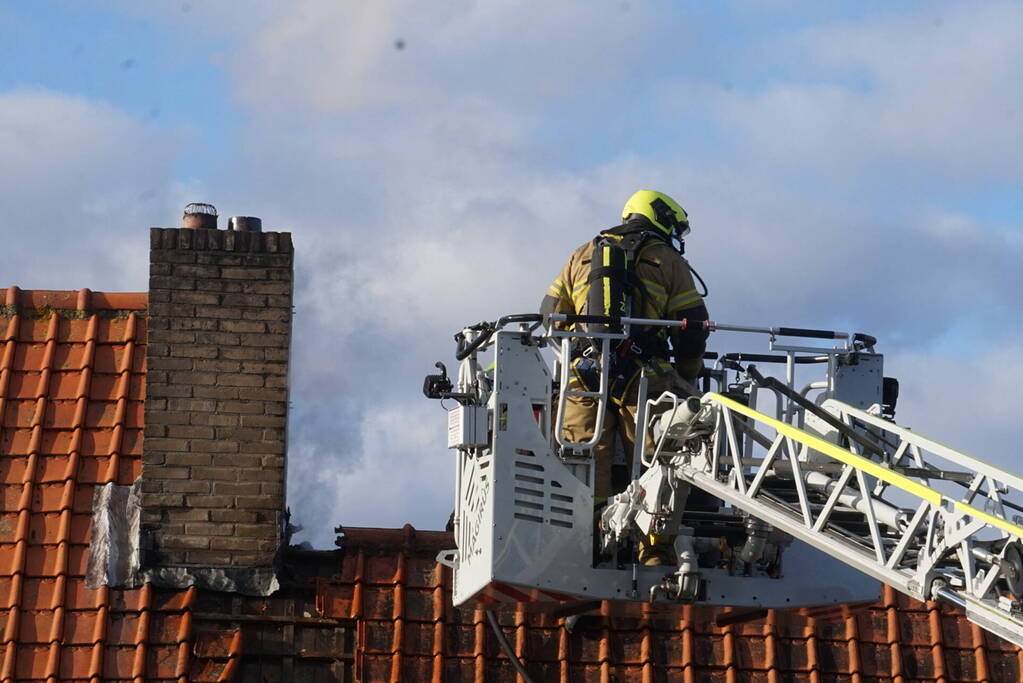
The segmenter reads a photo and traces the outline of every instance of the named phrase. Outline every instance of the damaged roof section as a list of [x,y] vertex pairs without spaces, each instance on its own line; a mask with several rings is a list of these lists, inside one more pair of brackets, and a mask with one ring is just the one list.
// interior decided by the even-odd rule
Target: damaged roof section
[[88,292],[23,291],[11,286],[6,292],[0,330],[0,448],[0,483],[3,505],[0,522],[0,597],[4,598],[2,680],[100,675],[104,670],[104,648],[133,644],[137,636],[118,627],[110,638],[113,619],[123,626],[122,610],[137,615],[146,610],[143,594],[84,588],[94,488],[110,483],[130,486],[140,472],[142,444],[142,405],[144,393],[145,294],[108,294]]

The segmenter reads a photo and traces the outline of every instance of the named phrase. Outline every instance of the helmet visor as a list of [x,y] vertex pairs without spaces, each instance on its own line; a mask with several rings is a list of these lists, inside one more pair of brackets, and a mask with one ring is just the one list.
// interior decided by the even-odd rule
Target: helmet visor
[[662,198],[658,197],[649,204],[653,211],[658,223],[671,234],[681,239],[690,231],[688,219],[684,212],[680,209],[677,211]]

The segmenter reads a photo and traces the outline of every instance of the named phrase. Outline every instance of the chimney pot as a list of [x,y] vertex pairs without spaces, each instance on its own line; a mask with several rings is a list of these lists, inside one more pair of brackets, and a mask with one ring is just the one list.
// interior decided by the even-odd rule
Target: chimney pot
[[261,218],[249,216],[230,216],[227,230],[243,232],[262,232],[262,223]]
[[214,230],[218,229],[218,214],[216,208],[212,204],[195,202],[185,206],[183,217],[182,228],[187,229],[207,229]]

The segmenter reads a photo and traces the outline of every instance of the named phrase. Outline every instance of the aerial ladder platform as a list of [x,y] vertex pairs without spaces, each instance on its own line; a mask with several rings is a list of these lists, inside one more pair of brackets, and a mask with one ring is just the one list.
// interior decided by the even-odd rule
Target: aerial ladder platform
[[[587,316],[523,314],[469,326],[457,335],[458,378],[449,379],[445,368],[425,380],[424,392],[448,407],[448,447],[456,451],[454,531],[456,546],[437,557],[453,569],[455,605],[473,602],[496,608],[508,602],[563,614],[584,611],[603,599],[624,607],[638,603],[724,605],[750,609],[810,607],[877,600],[881,581],[916,599],[949,601],[985,630],[1023,647],[1023,478],[916,433],[894,421],[898,382],[885,377],[876,339],[866,334],[814,329]],[[767,341],[767,352],[709,352],[704,358],[712,363],[691,390],[649,395],[647,377],[639,376],[633,463],[623,490],[595,507],[593,492],[593,448],[601,439],[614,351],[633,325],[673,327],[699,325],[735,338]],[[561,429],[568,400],[592,400],[598,413],[596,434],[584,444],[567,441]],[[668,566],[643,566],[637,557],[640,544],[652,534],[670,540],[675,562]],[[600,388],[589,392],[570,383],[571,363],[583,347],[599,370]]]

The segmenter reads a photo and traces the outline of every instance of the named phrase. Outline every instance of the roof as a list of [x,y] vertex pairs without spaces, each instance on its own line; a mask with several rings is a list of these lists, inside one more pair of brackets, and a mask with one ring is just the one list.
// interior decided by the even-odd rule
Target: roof
[[143,438],[143,404],[146,384],[147,294],[9,289],[0,291],[0,646],[0,681],[230,681],[349,680],[351,655],[350,621],[315,617],[313,585],[301,571],[337,574],[337,552],[291,553],[301,569],[282,568],[292,579],[282,581],[283,589],[270,598],[256,598],[199,590],[163,590],[148,584],[137,589],[85,588],[85,576],[94,488],[104,483],[130,484],[140,474]]
[[[0,681],[291,681],[514,681],[515,673],[499,649],[480,608],[451,606],[451,570],[436,562],[437,550],[454,547],[451,534],[413,529],[343,529],[340,551],[287,551],[279,593],[265,599],[201,590],[86,588],[84,582],[94,487],[107,482],[129,484],[141,473],[147,294],[26,290],[7,288],[0,318]],[[498,616],[508,638],[536,681],[873,681],[1017,681],[1022,670],[1020,649],[985,633],[949,607],[915,602],[887,588],[881,603],[868,606],[844,606],[830,612],[768,611],[762,616],[693,607],[654,612],[648,607],[637,617],[616,616],[604,601],[570,633],[562,618],[517,607]]]
[[[1004,682],[1021,680],[1021,649],[984,632],[959,612],[934,602],[920,603],[886,586],[880,603],[823,610],[766,610],[760,618],[743,620],[734,610],[680,606],[666,612],[644,605],[641,617],[613,617],[612,606],[605,600],[570,633],[562,620],[545,613],[527,612],[523,604],[498,616],[507,639],[535,681],[609,681],[645,683],[653,681],[975,681]],[[345,550],[339,577],[319,583],[318,606],[325,616],[347,617],[357,622],[356,674],[365,681],[516,681],[515,671],[499,651],[482,609],[451,607],[451,571],[434,560],[439,549],[454,547],[451,533],[416,531],[408,526],[400,530],[346,528],[339,542]]]
[[163,592],[148,586],[134,590],[86,589],[84,577],[90,532],[93,488],[106,483],[129,484],[140,474],[143,432],[142,418],[145,389],[146,293],[24,290],[9,287],[4,298],[0,326],[0,620],[0,681],[75,679],[130,680],[144,674],[148,679],[187,680],[209,667],[204,660],[220,661],[220,678],[231,674],[226,664],[237,652],[231,648],[208,648],[195,657],[192,642],[210,635],[197,633],[191,611],[197,599],[196,591]]

